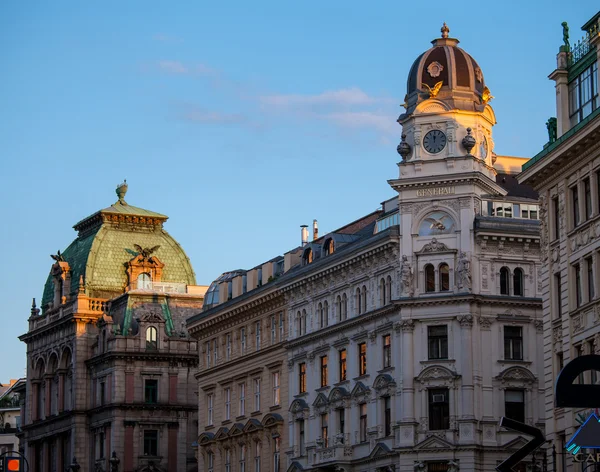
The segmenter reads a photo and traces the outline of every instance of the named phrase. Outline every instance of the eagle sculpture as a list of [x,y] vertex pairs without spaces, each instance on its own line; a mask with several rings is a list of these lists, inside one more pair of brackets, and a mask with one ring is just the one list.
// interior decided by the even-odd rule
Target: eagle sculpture
[[64,257],[61,253],[60,250],[58,250],[56,255],[50,255],[51,258],[57,262],[63,262],[65,261]]
[[435,229],[441,231],[445,231],[446,227],[443,223],[443,221],[449,217],[445,216],[436,221],[436,219],[429,217],[424,219],[429,223],[430,223],[430,229]]
[[139,244],[135,244],[133,245],[139,256],[141,254],[144,259],[148,259],[152,253],[153,253],[160,248],[160,245],[155,246],[151,248],[142,248]]
[[482,96],[482,100],[485,105],[487,103],[495,97],[491,95],[491,93],[488,87],[486,85],[483,90]]
[[435,98],[439,92],[443,84],[443,80],[435,84],[433,88],[429,87],[426,83],[422,83],[422,85],[426,90],[429,95],[429,98]]

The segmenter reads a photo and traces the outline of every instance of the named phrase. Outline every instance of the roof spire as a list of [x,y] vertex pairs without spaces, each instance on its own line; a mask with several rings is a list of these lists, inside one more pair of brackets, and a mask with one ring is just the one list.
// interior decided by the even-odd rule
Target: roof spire
[[123,205],[127,205],[127,204],[124,199],[128,189],[128,186],[126,182],[126,179],[124,179],[124,182],[118,185],[116,189],[116,191],[118,198],[118,203],[122,204]]
[[449,35],[450,30],[446,23],[444,22],[442,27],[440,31],[441,31],[442,35],[440,36],[445,39],[448,38],[448,33]]

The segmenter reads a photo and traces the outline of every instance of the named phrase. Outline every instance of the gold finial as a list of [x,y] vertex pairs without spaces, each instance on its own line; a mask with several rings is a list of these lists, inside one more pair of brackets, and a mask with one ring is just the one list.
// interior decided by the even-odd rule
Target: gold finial
[[80,294],[84,294],[85,292],[85,286],[84,282],[83,275],[80,275],[79,284],[79,292]]
[[441,37],[445,39],[449,37],[448,36],[450,30],[445,22],[444,22],[442,27],[441,29],[441,33],[442,33]]

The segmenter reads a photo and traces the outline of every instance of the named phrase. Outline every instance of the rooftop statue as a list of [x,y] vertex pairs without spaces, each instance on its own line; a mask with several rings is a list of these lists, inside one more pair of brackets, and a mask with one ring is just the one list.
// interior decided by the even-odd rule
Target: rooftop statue
[[60,251],[61,250],[58,250],[56,255],[49,256],[57,262],[64,262],[65,260],[63,256]]
[[570,52],[569,32],[569,28],[567,22],[562,22],[563,32],[563,37],[564,47],[566,51],[566,52]]

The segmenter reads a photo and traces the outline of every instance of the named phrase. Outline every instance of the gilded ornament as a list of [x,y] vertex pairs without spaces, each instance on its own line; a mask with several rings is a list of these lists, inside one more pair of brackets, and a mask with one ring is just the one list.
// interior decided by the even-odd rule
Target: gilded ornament
[[486,104],[494,98],[496,97],[492,96],[490,91],[488,87],[486,86],[485,85],[482,95],[482,100],[483,104]]
[[433,88],[429,87],[430,86],[422,82],[422,85],[426,90],[429,95],[429,98],[435,98],[438,94],[443,84],[443,80],[435,84]]

